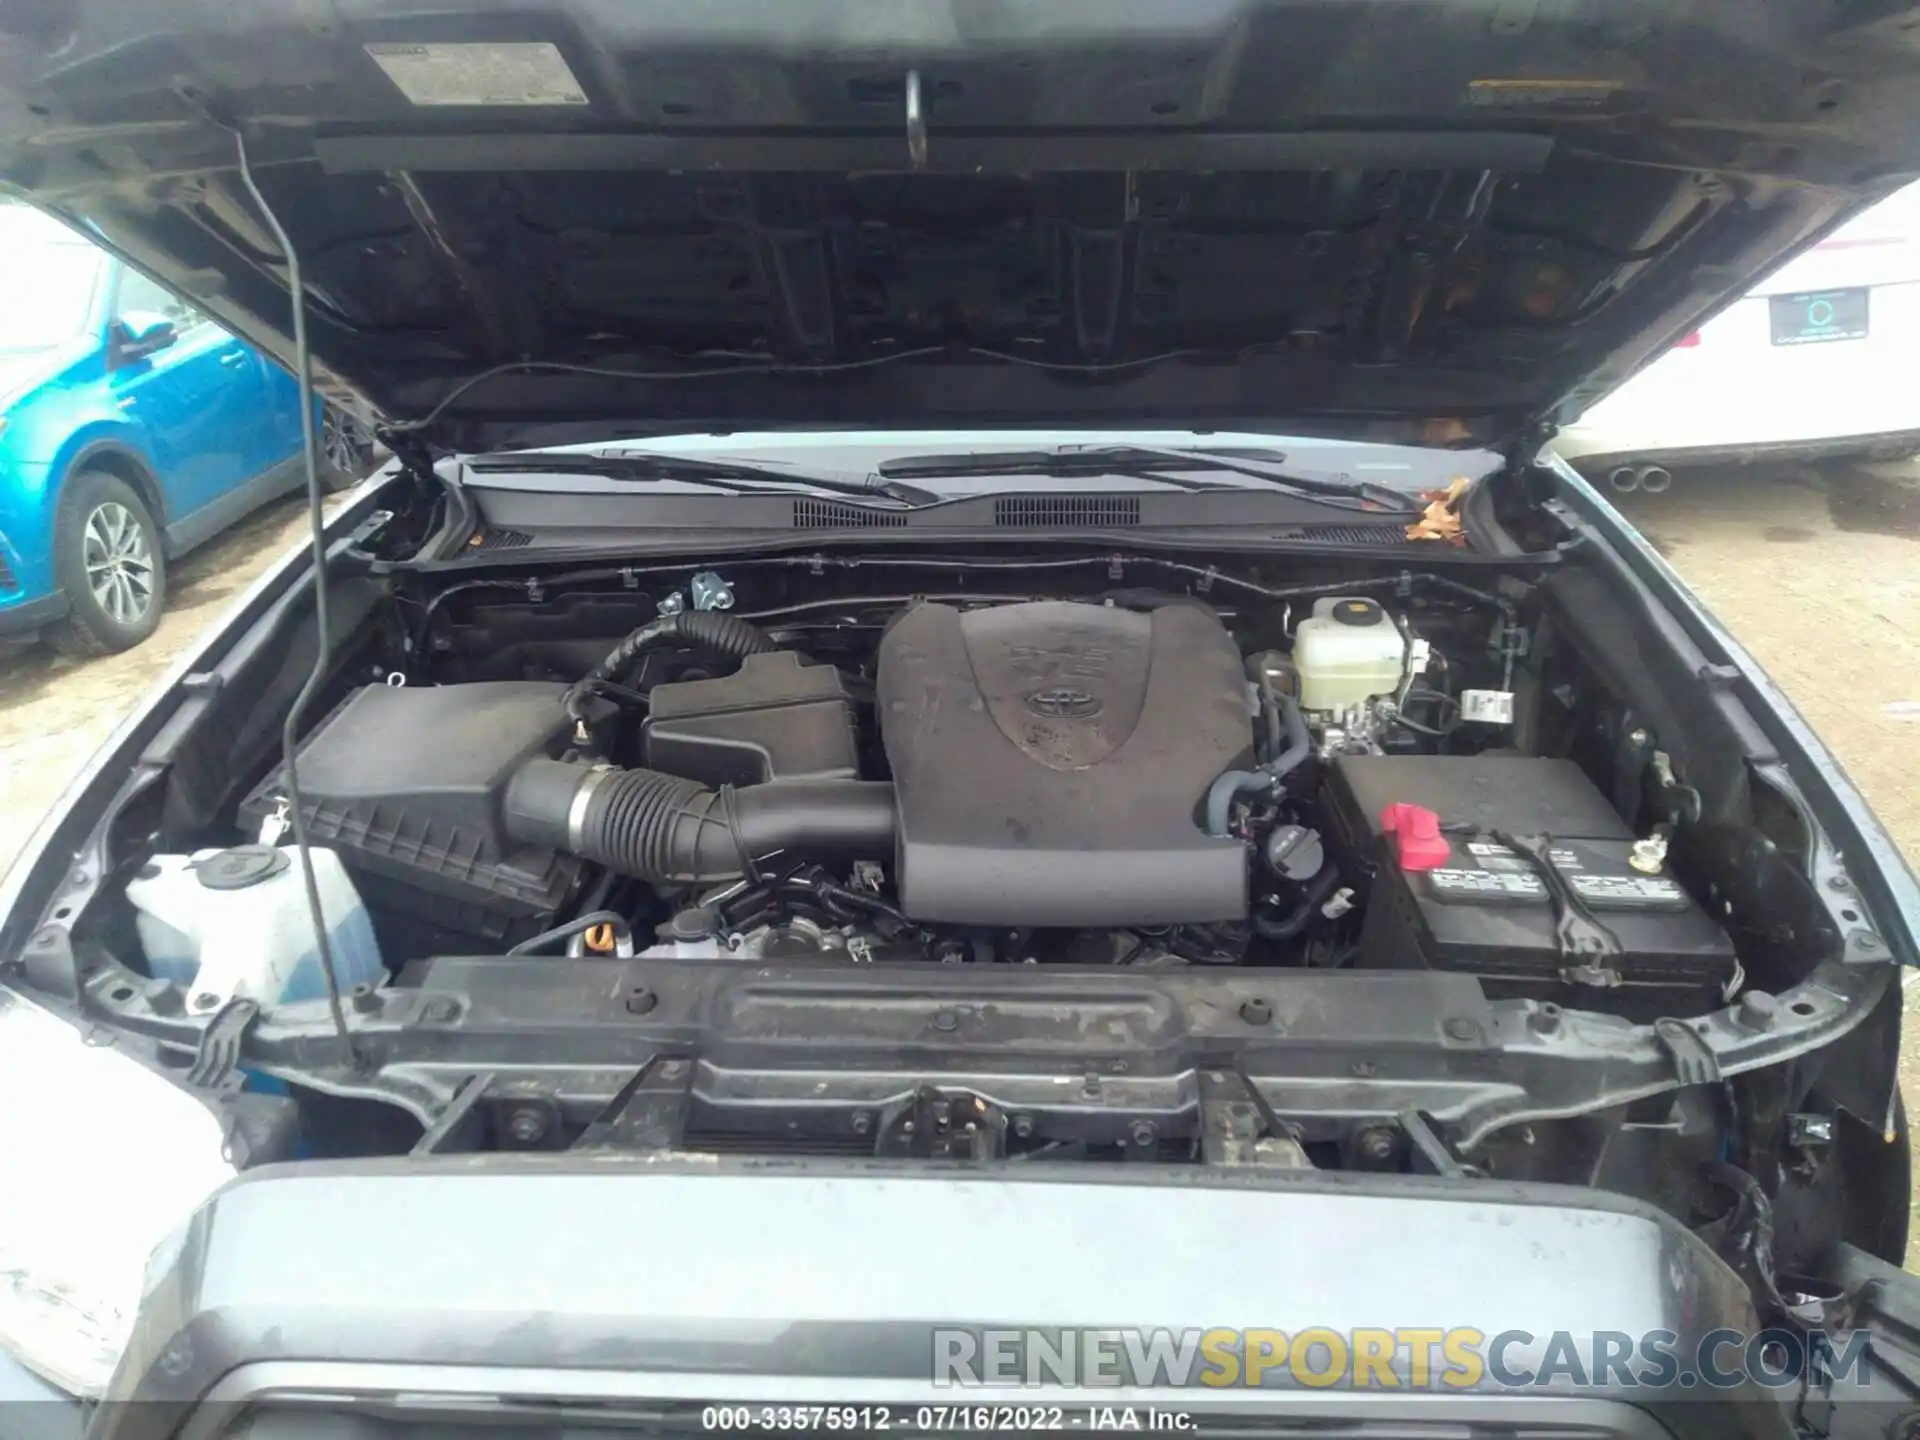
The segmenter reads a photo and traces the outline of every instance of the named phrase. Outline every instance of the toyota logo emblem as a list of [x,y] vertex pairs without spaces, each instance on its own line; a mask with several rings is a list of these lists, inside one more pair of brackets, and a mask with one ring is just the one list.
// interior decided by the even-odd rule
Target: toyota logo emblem
[[1026,699],[1027,707],[1035,713],[1046,717],[1081,719],[1093,717],[1101,712],[1104,706],[1098,697],[1086,691],[1069,687],[1052,687],[1032,692]]

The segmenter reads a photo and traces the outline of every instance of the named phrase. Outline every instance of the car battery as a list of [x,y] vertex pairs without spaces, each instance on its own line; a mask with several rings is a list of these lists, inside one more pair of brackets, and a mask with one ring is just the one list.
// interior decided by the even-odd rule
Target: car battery
[[[1649,874],[1630,863],[1635,836],[1583,772],[1572,761],[1514,756],[1347,756],[1333,760],[1326,781],[1336,846],[1354,872],[1371,877],[1362,937],[1362,965],[1469,972],[1484,976],[1552,982],[1591,965],[1614,973],[1622,984],[1683,986],[1726,985],[1737,969],[1729,936],[1664,868]],[[1495,839],[1496,833],[1545,848],[1553,869],[1590,917],[1617,941],[1618,954],[1600,957],[1563,954],[1554,896],[1537,860]],[[1424,847],[1402,840],[1392,826],[1402,805],[1437,815],[1444,855],[1430,836]]]

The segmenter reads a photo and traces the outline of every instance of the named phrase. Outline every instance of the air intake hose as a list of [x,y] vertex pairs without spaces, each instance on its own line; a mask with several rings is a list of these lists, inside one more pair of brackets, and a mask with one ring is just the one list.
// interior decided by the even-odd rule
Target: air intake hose
[[643,654],[660,647],[676,646],[737,659],[773,651],[778,647],[762,630],[741,618],[719,611],[684,611],[662,616],[633,631],[577,683],[569,688],[563,700],[568,714],[579,727],[583,725],[587,703],[597,683],[619,679]]
[[623,770],[536,759],[525,763],[509,783],[505,798],[505,829],[517,840],[561,850],[664,887],[727,882],[780,855],[819,861],[894,858],[896,824],[892,784],[836,780],[772,782],[716,792],[687,779],[645,769]]

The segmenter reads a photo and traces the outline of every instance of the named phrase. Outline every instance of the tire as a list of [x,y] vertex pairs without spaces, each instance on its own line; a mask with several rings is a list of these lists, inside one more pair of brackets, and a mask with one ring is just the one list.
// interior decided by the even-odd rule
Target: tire
[[319,436],[319,474],[323,487],[330,493],[339,493],[355,486],[365,477],[371,467],[373,444],[365,426],[347,411],[330,404],[323,406]]
[[146,504],[125,481],[103,471],[80,471],[67,482],[57,514],[54,537],[55,575],[71,606],[67,617],[49,630],[48,639],[64,654],[87,657],[127,650],[147,639],[158,626],[166,599],[166,563],[159,530]]

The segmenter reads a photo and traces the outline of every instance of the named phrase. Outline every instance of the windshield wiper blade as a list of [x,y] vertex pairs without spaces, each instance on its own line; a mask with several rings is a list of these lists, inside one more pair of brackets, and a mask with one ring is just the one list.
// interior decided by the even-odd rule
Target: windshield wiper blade
[[649,452],[584,453],[571,451],[519,451],[472,458],[467,462],[470,469],[489,473],[534,472],[597,476],[645,483],[670,481],[737,494],[789,494],[828,493],[867,501],[892,500],[912,508],[937,503],[943,498],[934,492],[887,479],[857,482],[741,462],[706,460]]
[[883,462],[876,471],[888,479],[1030,475],[1057,478],[1104,475],[1148,479],[1183,488],[1214,489],[1219,487],[1173,480],[1165,471],[1219,471],[1257,479],[1295,494],[1347,508],[1385,514],[1417,515],[1421,508],[1416,498],[1380,484],[1302,475],[1239,453],[1130,445],[1062,447],[1036,451],[910,456]]

